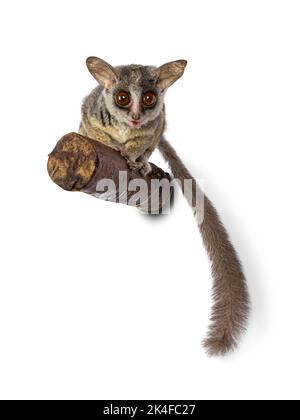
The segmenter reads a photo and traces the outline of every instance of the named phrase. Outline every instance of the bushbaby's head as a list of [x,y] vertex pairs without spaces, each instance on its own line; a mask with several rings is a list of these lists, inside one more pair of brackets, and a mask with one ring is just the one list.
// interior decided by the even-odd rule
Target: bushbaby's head
[[120,123],[124,123],[137,129],[151,121],[157,118],[163,109],[165,92],[171,85],[183,75],[187,63],[184,59],[168,63],[158,68],[151,66],[133,65],[113,67],[104,61],[96,57],[89,57],[86,62],[90,72],[103,88],[103,94],[106,106],[108,110]]

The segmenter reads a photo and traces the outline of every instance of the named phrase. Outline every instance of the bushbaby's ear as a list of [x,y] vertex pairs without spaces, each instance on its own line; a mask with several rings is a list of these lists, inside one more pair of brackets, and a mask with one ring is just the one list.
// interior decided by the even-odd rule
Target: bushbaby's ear
[[167,63],[156,69],[156,74],[158,77],[157,84],[159,88],[163,91],[169,87],[177,80],[183,75],[187,62],[186,60],[178,60],[173,62]]
[[87,66],[90,72],[97,81],[103,86],[107,89],[112,89],[118,80],[119,75],[116,69],[102,59],[95,57],[88,57],[86,61]]

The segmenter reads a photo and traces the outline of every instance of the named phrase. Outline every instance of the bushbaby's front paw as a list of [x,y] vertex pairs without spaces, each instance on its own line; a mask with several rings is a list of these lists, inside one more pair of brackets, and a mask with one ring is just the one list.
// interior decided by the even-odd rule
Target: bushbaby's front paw
[[128,160],[127,163],[128,168],[132,170],[141,170],[142,166],[143,168],[143,163],[141,162],[132,161]]
[[145,177],[151,173],[152,169],[151,165],[147,162],[145,163],[143,163],[143,165],[140,170],[141,175],[143,175]]

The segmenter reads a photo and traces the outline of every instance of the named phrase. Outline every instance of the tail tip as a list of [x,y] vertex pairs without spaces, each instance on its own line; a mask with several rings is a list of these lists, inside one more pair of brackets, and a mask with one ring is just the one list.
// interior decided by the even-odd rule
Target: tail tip
[[233,351],[236,347],[236,343],[234,340],[227,338],[229,337],[224,336],[223,338],[219,338],[211,337],[207,338],[203,343],[203,346],[208,356],[213,357],[224,356]]

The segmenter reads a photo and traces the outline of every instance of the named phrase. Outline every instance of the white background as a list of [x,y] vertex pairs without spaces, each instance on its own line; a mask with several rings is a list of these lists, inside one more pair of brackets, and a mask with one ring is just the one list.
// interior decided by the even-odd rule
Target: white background
[[[144,399],[299,399],[300,351],[299,187],[300,97],[300,1],[253,0],[249,1],[122,1],[28,1],[0,2],[1,68],[1,155],[0,386],[0,398]],[[46,171],[47,156],[61,136],[78,128],[81,100],[96,84],[86,68],[85,60],[88,55],[97,55],[114,65],[136,63],[159,65],[172,60],[186,58],[189,63],[184,77],[171,88],[167,96],[168,126],[167,136],[196,177],[205,180],[206,191],[218,209],[243,262],[252,298],[252,313],[249,329],[237,352],[222,359],[209,359],[200,346],[208,325],[211,287],[209,264],[190,210],[180,195],[172,215],[149,220],[134,209],[101,201],[80,193],[68,193],[51,182]],[[156,152],[151,160],[166,167]]]

